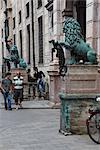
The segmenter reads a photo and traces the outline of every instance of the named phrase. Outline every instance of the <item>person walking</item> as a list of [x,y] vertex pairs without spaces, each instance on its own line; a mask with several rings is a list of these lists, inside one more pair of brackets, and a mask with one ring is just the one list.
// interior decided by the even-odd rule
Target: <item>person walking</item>
[[16,107],[17,110],[19,107],[22,108],[23,94],[23,77],[22,77],[20,72],[17,72],[17,74],[13,79],[14,92],[14,96]]
[[4,97],[4,105],[6,110],[12,110],[11,103],[11,98],[12,84],[12,80],[10,79],[11,75],[11,74],[9,71],[7,74],[6,72],[5,78],[2,80],[0,88],[2,93]]
[[40,76],[37,82],[37,86],[38,94],[39,98],[44,98],[45,88],[45,83],[42,77],[43,76]]
[[45,83],[43,78],[45,77],[45,73],[44,75],[43,71],[38,71],[38,69],[36,66],[35,68],[34,71],[35,69],[34,77],[37,83],[37,88],[38,96],[39,98],[44,97],[45,89]]
[[31,88],[32,86],[33,95],[33,99],[34,99],[36,95],[35,96],[36,92],[36,87],[35,89],[36,84],[34,83],[36,83],[34,78],[33,78],[31,74],[31,70],[29,68],[27,71],[28,81],[29,85],[28,86],[28,92],[29,96],[31,92]]
[[38,68],[36,66],[34,69],[33,77],[34,81],[33,90],[33,97],[36,97],[37,95],[37,86],[38,74]]

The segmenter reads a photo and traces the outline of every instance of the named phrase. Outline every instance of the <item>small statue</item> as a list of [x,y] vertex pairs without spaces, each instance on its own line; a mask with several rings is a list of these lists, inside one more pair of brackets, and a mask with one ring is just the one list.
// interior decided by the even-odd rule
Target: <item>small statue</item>
[[16,45],[13,45],[10,49],[10,58],[11,62],[13,62],[15,66],[15,68],[17,68],[17,64],[18,66],[20,60],[19,59],[19,55],[18,50]]
[[52,41],[48,41],[53,44],[52,53],[55,51],[56,48],[57,52],[56,57],[60,58],[59,59],[59,73],[61,76],[65,76],[65,74],[67,71],[67,66],[65,66],[65,61],[64,52],[61,44],[59,43],[57,42],[59,41],[55,42],[54,40],[50,40]]
[[75,19],[68,17],[64,22],[63,32],[65,33],[65,42],[61,42],[60,44],[68,49],[70,49],[71,57],[66,63],[69,64],[76,64],[80,62],[81,59],[84,62],[82,63],[92,64],[96,64],[97,62],[96,54],[94,50],[88,45],[90,44],[86,44],[83,39],[81,32],[81,28],[80,25]]
[[[19,67],[26,69],[27,66],[26,62],[24,61],[24,59],[19,57],[19,53],[18,53],[18,50],[16,45],[14,45],[10,47],[9,52],[10,53],[10,57],[9,58],[5,58],[6,62],[9,62],[10,65],[10,62],[13,62],[14,63],[15,68],[18,68],[18,65],[19,65]],[[9,68],[10,68],[10,67]],[[9,69],[10,70],[10,69]]]

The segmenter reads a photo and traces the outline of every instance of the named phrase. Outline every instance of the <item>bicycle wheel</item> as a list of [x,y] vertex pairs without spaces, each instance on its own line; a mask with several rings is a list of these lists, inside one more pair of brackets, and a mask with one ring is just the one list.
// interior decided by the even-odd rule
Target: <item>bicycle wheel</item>
[[87,121],[87,131],[89,136],[95,143],[100,144],[100,112],[94,112],[89,118]]

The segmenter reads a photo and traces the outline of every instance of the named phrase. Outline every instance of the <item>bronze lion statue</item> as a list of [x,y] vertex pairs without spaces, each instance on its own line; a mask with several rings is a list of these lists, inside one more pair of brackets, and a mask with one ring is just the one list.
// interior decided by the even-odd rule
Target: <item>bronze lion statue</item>
[[61,45],[65,47],[66,47],[66,49],[70,50],[71,58],[68,60],[67,60],[66,64],[76,64],[80,62],[81,59],[84,62],[82,63],[92,64],[96,64],[97,62],[96,53],[90,46],[90,45],[84,42],[83,37],[81,33],[81,28],[79,23],[73,18],[68,17],[64,22],[63,31],[65,35],[65,40],[64,42],[60,42]]

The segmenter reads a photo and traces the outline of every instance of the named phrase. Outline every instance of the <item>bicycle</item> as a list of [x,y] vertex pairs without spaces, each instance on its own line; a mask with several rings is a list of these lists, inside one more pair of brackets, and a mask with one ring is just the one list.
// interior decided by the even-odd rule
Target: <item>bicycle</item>
[[[87,132],[89,136],[95,143],[100,144],[100,107],[98,108],[91,110],[93,109],[89,109],[89,113],[90,115],[86,121],[87,128]],[[99,96],[96,100],[96,101],[100,101],[100,97]]]

